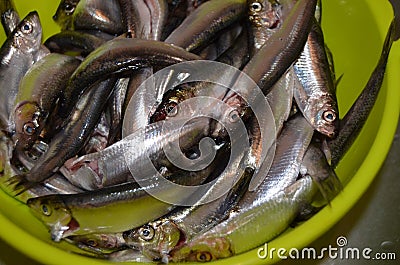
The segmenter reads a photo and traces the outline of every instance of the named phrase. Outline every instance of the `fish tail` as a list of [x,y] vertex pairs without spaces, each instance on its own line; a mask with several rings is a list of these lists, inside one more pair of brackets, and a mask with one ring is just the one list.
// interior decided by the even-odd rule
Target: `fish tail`
[[314,182],[318,188],[321,193],[323,197],[327,202],[330,205],[331,200],[343,189],[342,183],[341,182],[333,170],[332,169],[331,173],[328,178],[320,178],[316,176],[315,175],[311,176]]

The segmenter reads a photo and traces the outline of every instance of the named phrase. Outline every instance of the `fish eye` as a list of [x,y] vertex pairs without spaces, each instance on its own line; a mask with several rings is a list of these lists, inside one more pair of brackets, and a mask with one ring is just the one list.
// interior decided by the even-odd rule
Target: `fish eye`
[[47,206],[49,205],[43,204],[41,206],[42,213],[47,216],[50,216],[52,212],[51,213],[51,208],[49,207]]
[[27,34],[31,33],[33,29],[33,26],[28,22],[26,22],[26,23],[22,25],[21,29],[22,33]]
[[154,235],[155,235],[155,231],[154,230],[151,226],[145,225],[139,229],[139,234],[141,239],[148,241],[152,239],[153,239]]
[[88,239],[86,242],[87,245],[92,247],[96,247],[97,246],[97,242],[93,239]]
[[330,123],[335,121],[336,119],[336,114],[332,111],[330,110],[328,110],[323,113],[323,118],[326,122],[330,122]]
[[64,7],[65,12],[68,16],[69,15],[74,12],[75,8],[75,6],[70,4],[65,4]]
[[207,262],[211,260],[212,259],[212,255],[208,252],[200,252],[196,254],[196,257],[197,261],[202,262]]
[[30,136],[34,134],[36,130],[36,129],[35,125],[31,122],[26,122],[28,123],[25,123],[23,127],[23,131],[25,134]]
[[167,115],[171,117],[173,117],[177,115],[178,113],[178,104],[176,102],[172,102],[168,104],[165,109],[166,109]]
[[251,11],[256,12],[260,12],[262,9],[262,4],[258,2],[253,2],[250,6]]
[[240,116],[237,110],[232,110],[229,114],[229,116],[228,117],[230,122],[235,123],[238,121],[239,121],[240,117]]

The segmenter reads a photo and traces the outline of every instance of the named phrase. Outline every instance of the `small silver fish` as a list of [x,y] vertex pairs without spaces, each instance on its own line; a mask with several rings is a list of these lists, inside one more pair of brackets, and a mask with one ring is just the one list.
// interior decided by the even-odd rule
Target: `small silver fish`
[[14,108],[15,100],[18,92],[19,82],[33,64],[39,59],[41,46],[42,33],[42,29],[37,12],[31,12],[24,18],[3,44],[0,51],[0,129],[10,132],[14,129],[14,123],[9,119]]

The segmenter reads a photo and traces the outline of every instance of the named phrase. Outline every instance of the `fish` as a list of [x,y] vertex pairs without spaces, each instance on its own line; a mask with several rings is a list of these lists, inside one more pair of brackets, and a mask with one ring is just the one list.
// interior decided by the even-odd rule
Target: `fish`
[[127,32],[129,37],[133,38],[150,39],[151,29],[151,19],[150,12],[144,0],[132,1],[134,0],[118,0],[119,5],[121,9],[122,21],[125,28],[125,32]]
[[96,234],[78,235],[70,236],[63,239],[75,245],[76,245],[80,248],[93,253],[101,255],[102,254],[106,254],[121,250],[128,248],[127,247],[126,243],[122,236],[122,233],[105,233],[101,234]]
[[14,30],[20,22],[20,17],[18,13],[12,0],[4,0],[0,2],[0,8],[1,22],[6,35],[7,36],[9,36]]
[[[30,199],[26,202],[33,214],[40,220],[50,229],[52,240],[59,242],[62,238],[74,235],[82,235],[96,233],[115,233],[127,230],[142,225],[163,215],[170,211],[177,206],[161,200],[159,196],[166,196],[183,202],[192,194],[190,192],[178,198],[174,192],[176,187],[169,187],[167,188],[159,183],[159,177],[155,176],[149,176],[149,182],[145,185],[140,185],[136,182],[129,182],[88,192],[66,195],[59,194],[39,197]],[[194,185],[202,183],[214,168],[210,167],[197,174],[188,174],[184,172],[179,172],[166,176],[170,180],[180,185]]]
[[[291,110],[294,86],[295,75],[292,68],[287,73],[282,76],[274,86],[271,91],[266,97],[272,112],[274,120],[274,130],[276,136],[280,135],[285,122],[288,120]],[[260,161],[262,150],[257,150],[264,147],[260,144],[257,145],[253,144],[262,141],[262,139],[256,139],[261,137],[260,133],[257,134],[252,134],[253,140],[252,147],[254,160],[260,163],[259,169],[255,173],[249,184],[249,190],[252,191],[256,189],[265,178],[265,172],[268,172],[272,164],[275,155],[276,147],[274,143],[272,143],[268,150],[264,161]],[[269,123],[268,127],[272,127]]]
[[81,192],[82,190],[73,186],[68,182],[60,175],[56,174],[47,182],[42,185],[34,187],[30,189],[26,192],[22,194],[16,194],[8,185],[8,179],[12,176],[21,172],[19,168],[12,164],[12,152],[13,144],[12,140],[3,134],[0,134],[0,188],[5,192],[19,201],[25,203],[30,198],[48,195],[58,193],[62,193],[67,194]]
[[18,151],[25,150],[29,150],[42,133],[43,130],[46,126],[46,122],[49,116],[54,110],[58,99],[65,88],[65,84],[68,80],[70,76],[80,64],[80,60],[70,56],[53,53],[46,56],[32,66],[21,80],[19,85],[19,89],[14,103],[15,107],[12,117],[15,124],[15,133],[12,138],[16,144],[15,149]]
[[43,155],[39,157],[34,166],[28,172],[14,176],[9,179],[10,184],[15,184],[14,189],[23,191],[47,179],[63,165],[66,160],[77,154],[87,140],[100,118],[102,111],[114,85],[116,80],[113,78],[99,83],[97,88],[88,91],[78,103],[70,117],[67,126],[63,127],[52,139],[47,150]]
[[199,235],[188,242],[179,246],[171,251],[168,256],[169,261],[174,262],[190,261],[201,262],[207,262],[229,257],[233,255],[239,254],[254,248],[271,239],[283,232],[302,210],[304,206],[310,204],[315,193],[316,189],[310,177],[305,177],[295,182],[295,183],[264,200],[256,201],[252,207],[240,209],[238,212],[233,212],[229,218],[213,228],[204,233]]
[[67,86],[64,96],[60,101],[61,107],[59,113],[60,117],[64,117],[68,116],[75,102],[88,86],[99,79],[103,79],[113,74],[129,71],[133,71],[142,67],[155,65],[159,66],[172,64],[190,60],[196,60],[201,58],[194,54],[187,52],[181,48],[170,45],[159,41],[135,39],[123,38],[117,38],[105,43],[90,54],[81,64],[72,75],[69,80]]
[[[177,209],[173,212],[157,220],[148,223],[142,226],[124,232],[123,237],[128,246],[139,250],[148,258],[154,260],[164,260],[166,255],[174,248],[180,244],[188,241],[195,236],[213,227],[227,217],[231,209],[237,204],[240,199],[242,194],[247,190],[247,186],[254,171],[250,168],[244,168],[244,154],[241,154],[234,157],[232,167],[227,167],[210,188],[204,193],[199,198],[193,206]],[[238,168],[243,168],[241,175],[238,176]],[[231,183],[234,184],[232,188],[227,190]]]
[[[244,79],[239,76],[233,86],[238,89],[236,91],[230,90],[223,99],[225,103],[232,106],[236,106],[237,110],[242,117],[248,108],[248,104],[243,99],[247,100],[257,94],[260,89],[266,96],[273,86],[299,56],[304,46],[308,34],[311,28],[312,21],[316,4],[316,0],[310,0],[308,1],[298,1],[292,9],[288,17],[283,23],[279,31],[271,35],[268,42],[264,44],[261,48],[252,58],[243,69],[243,73],[252,79],[258,85],[258,89],[251,83],[242,83]],[[260,100],[261,96],[257,98],[253,100]],[[250,105],[255,106],[253,101]]]
[[303,176],[307,175],[311,177],[321,193],[326,202],[330,203],[330,202],[343,188],[342,184],[340,180],[333,169],[328,162],[324,153],[322,150],[321,143],[316,141],[315,137],[310,144],[305,154],[301,165],[300,174]]
[[20,81],[29,69],[40,57],[41,53],[40,53],[42,34],[42,30],[39,18],[37,12],[31,12],[21,21],[4,43],[0,50],[0,97],[1,101],[0,108],[0,129],[11,133],[14,129],[14,124],[10,118],[14,108],[15,99],[17,95]]
[[80,0],[73,12],[72,17],[72,24],[73,30],[97,30],[114,35],[119,35],[124,32],[123,27],[121,21],[121,10],[119,5],[116,0],[109,0],[105,2],[100,0]]
[[261,182],[255,182],[259,185],[254,185],[251,190],[249,190],[248,196],[245,195],[241,203],[247,201],[248,204],[257,199],[253,197],[257,195],[257,190],[262,190],[267,194],[263,197],[267,197],[288,186],[293,183],[297,178],[302,165],[302,161],[307,149],[311,142],[314,132],[312,128],[304,118],[300,115],[296,115],[288,120],[282,130],[278,137],[272,163],[269,170],[264,172],[265,175],[261,180]]
[[339,113],[336,95],[335,80],[333,80],[329,65],[329,61],[325,49],[325,45],[322,30],[315,20],[302,53],[294,64],[293,68],[297,76],[297,83],[294,95],[297,104],[300,110],[306,118],[314,127],[317,131],[331,138],[335,137],[339,128]]
[[271,35],[269,39],[252,58],[246,66],[244,67],[243,72],[253,79],[261,89],[266,96],[271,88],[286,71],[289,67],[299,56],[306,42],[307,37],[312,25],[312,21],[316,4],[316,0],[310,0],[308,1],[298,1],[291,10],[287,18],[283,22],[281,27],[276,33]]
[[393,37],[395,41],[399,39],[400,37],[400,5],[398,1],[394,0],[389,0],[390,4],[391,3],[394,13],[395,17],[394,18],[395,21],[394,22],[395,26],[394,24],[395,30],[394,37]]
[[168,3],[164,0],[142,0],[138,1],[126,0],[118,0],[119,4],[121,7],[122,15],[122,19],[125,25],[126,31],[133,38],[140,38],[145,39],[160,40],[161,36],[166,20],[168,13]]
[[220,31],[220,33],[213,42],[199,52],[199,55],[203,58],[207,60],[215,60],[219,57],[226,51],[230,48],[235,45],[237,39],[241,34],[243,30],[242,22],[237,22],[225,29]]
[[107,105],[106,114],[109,118],[109,131],[106,143],[106,146],[110,145],[115,142],[122,138],[122,125],[123,117],[125,113],[124,110],[124,106],[128,91],[129,83],[131,82],[130,78],[120,78],[117,82]]
[[389,54],[394,40],[396,31],[395,23],[393,20],[389,27],[382,49],[380,57],[370,77],[362,91],[346,114],[341,120],[340,122],[338,134],[336,138],[327,140],[327,148],[325,150],[328,160],[333,168],[337,166],[339,162],[355,140],[366,121],[377,99],[383,81]]
[[186,51],[193,51],[205,46],[217,33],[243,17],[245,13],[245,0],[210,0],[201,5],[190,14],[185,19],[165,40],[165,42],[181,47],[185,47]]
[[80,1],[81,0],[61,0],[59,5],[55,13],[52,18],[53,19],[55,23],[59,25],[62,31],[67,30],[72,30],[73,28],[73,13],[75,12],[76,8]]
[[113,38],[113,36],[103,33],[91,34],[90,32],[82,31],[77,31],[65,30],[58,33],[47,38],[44,44],[51,52],[56,53],[75,53],[85,58],[89,54],[107,41]]
[[247,36],[247,30],[243,29],[239,36],[236,38],[235,43],[218,57],[217,57],[216,61],[230,65],[238,69],[242,69],[248,62],[250,58],[248,50],[249,49],[248,45]]
[[[143,89],[139,90],[146,80],[154,74],[154,70],[151,66],[146,68],[139,69],[131,75],[122,108],[123,117],[127,113],[132,113],[135,115],[130,119],[132,122],[130,126],[132,132],[144,127],[149,124],[149,110],[154,104],[154,98],[158,96],[150,91]],[[157,87],[157,92],[155,93],[163,94],[163,87]],[[122,118],[121,122],[125,121]],[[131,104],[136,103],[133,105]]]
[[[286,2],[285,1],[282,3],[275,0],[247,0],[247,13],[248,19],[247,21],[249,29],[250,36],[249,37],[250,45],[252,48],[250,52],[251,56],[254,56],[255,52],[259,50],[266,42],[270,36],[280,28],[284,19],[284,12],[287,8],[282,5]],[[290,7],[287,9],[291,9]]]
[[181,0],[169,0],[167,1],[168,7],[168,12],[167,10],[168,15],[166,19],[166,21],[163,32],[162,33],[161,40],[165,40],[177,26],[179,26],[186,17],[187,15],[187,1]]
[[149,39],[160,40],[161,40],[168,14],[168,5],[167,0],[145,0],[145,2],[149,9],[151,16],[151,29],[152,37]]
[[[99,152],[85,155],[67,162],[64,166],[63,174],[69,179],[74,178],[78,179],[88,177],[88,170],[93,180],[94,188],[97,188],[120,182],[121,176],[123,181],[133,181],[133,168],[135,169],[137,176],[153,175],[151,171],[153,167],[158,168],[171,166],[163,151],[170,142],[179,140],[181,144],[180,147],[186,153],[203,138],[207,135],[208,119],[201,119],[192,122],[186,125],[182,128],[170,128],[163,130],[165,124],[163,121],[149,125],[133,133],[103,150]],[[129,160],[125,159],[127,154],[129,154]],[[151,164],[150,157],[154,164]],[[158,138],[158,142],[153,140]]]

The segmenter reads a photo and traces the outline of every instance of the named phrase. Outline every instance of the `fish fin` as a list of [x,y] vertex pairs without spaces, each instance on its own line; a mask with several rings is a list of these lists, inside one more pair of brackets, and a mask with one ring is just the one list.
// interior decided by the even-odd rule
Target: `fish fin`
[[321,193],[323,197],[330,206],[330,201],[341,191],[343,187],[341,182],[332,169],[331,173],[328,178],[324,178],[324,179],[320,178],[316,175],[311,176],[311,177]]
[[289,226],[293,228],[299,225],[301,223],[308,220],[322,209],[325,206],[317,207],[310,204],[304,204],[299,213],[296,217],[294,221]]
[[34,182],[32,182],[26,179],[26,175],[25,174],[21,174],[19,175],[15,175],[11,177],[7,180],[7,185],[9,186],[13,186],[12,189],[15,193],[16,192],[15,196],[17,196],[23,193],[38,184]]
[[345,74],[341,74],[339,77],[339,78],[336,79],[335,83],[335,87],[337,87],[342,79],[344,75]]

